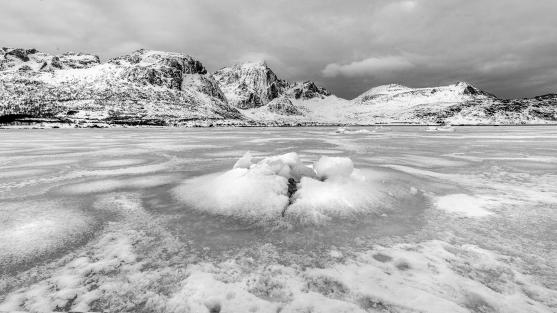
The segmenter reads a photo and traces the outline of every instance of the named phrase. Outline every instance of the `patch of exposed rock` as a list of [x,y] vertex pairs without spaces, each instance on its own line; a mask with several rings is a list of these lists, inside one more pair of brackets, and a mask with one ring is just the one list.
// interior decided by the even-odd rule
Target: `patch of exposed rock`
[[267,104],[267,107],[269,111],[277,114],[288,115],[300,115],[302,114],[292,103],[287,97],[283,96],[282,97],[276,98]]

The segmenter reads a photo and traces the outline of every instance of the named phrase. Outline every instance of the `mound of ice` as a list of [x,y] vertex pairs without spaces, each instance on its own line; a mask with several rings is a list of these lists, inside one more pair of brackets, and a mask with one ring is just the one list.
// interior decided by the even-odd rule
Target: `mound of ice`
[[374,184],[367,180],[364,175],[353,174],[347,177],[338,176],[321,181],[305,177],[303,177],[299,185],[298,190],[293,196],[293,200],[286,212],[286,216],[305,224],[310,223],[322,223],[327,221],[334,217],[349,217],[359,214],[375,212],[381,201],[383,193],[379,192]]
[[353,161],[345,157],[322,157],[312,166],[304,165],[296,152],[264,158],[255,163],[252,155],[248,152],[236,162],[232,169],[223,173],[202,176],[188,180],[174,190],[175,196],[191,208],[213,214],[257,221],[284,218],[304,223],[320,223],[335,217],[345,217],[357,214],[373,212],[382,195],[371,180],[354,168]]
[[323,179],[341,177],[349,177],[352,173],[354,169],[353,163],[351,159],[343,157],[333,157],[323,156],[314,166],[315,172],[318,178]]
[[188,205],[196,209],[218,215],[235,216],[241,218],[270,218],[280,215],[283,209],[289,203],[288,192],[288,183],[287,178],[277,175],[269,167],[260,167],[255,169],[236,168],[224,173],[198,177],[190,180],[175,190],[178,198]]

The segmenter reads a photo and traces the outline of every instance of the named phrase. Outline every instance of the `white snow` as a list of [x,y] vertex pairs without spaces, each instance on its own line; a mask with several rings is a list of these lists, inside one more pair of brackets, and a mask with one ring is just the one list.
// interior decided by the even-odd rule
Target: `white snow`
[[13,265],[31,258],[52,252],[79,240],[83,234],[91,230],[94,220],[89,216],[79,211],[67,207],[63,204],[53,201],[27,201],[19,203],[4,203],[0,209],[0,222],[2,226],[0,230],[0,263],[4,266]]
[[356,174],[348,176],[334,176],[323,181],[312,179],[307,177],[303,177],[299,185],[298,190],[293,197],[293,202],[286,211],[286,216],[294,219],[303,224],[319,224],[324,223],[335,217],[341,217],[345,218],[364,213],[373,213],[378,211],[378,207],[385,195],[384,193],[378,191],[378,185],[367,180],[365,176]]
[[288,183],[286,178],[278,175],[268,167],[252,169],[238,168],[222,173],[194,178],[189,180],[174,190],[176,197],[190,207],[213,214],[249,219],[269,219],[280,215],[283,209],[288,203]]
[[[311,167],[304,165],[297,154],[293,152],[276,156],[266,157],[255,164],[249,151],[235,163],[232,170],[221,173],[202,176],[187,180],[173,191],[175,196],[189,207],[212,214],[254,220],[277,220],[284,216],[289,220],[301,223],[324,223],[335,217],[350,217],[358,214],[376,212],[385,194],[379,190],[377,182],[355,169],[351,159],[344,157],[333,157],[323,156]],[[292,184],[296,184],[297,191],[289,197],[288,191],[292,188]]]
[[249,169],[252,164],[252,158],[253,158],[250,152],[247,152],[234,164],[233,168],[240,168]]
[[492,213],[484,208],[488,202],[484,199],[464,194],[450,194],[444,196],[438,197],[435,202],[438,209],[443,210],[450,213],[454,213],[471,217],[479,217],[489,215]]
[[335,133],[340,134],[370,134],[374,132],[367,129],[351,130],[344,127],[339,127],[335,132]]
[[354,169],[353,161],[349,158],[343,157],[334,157],[322,156],[319,161],[314,164],[314,169],[316,174],[318,178],[323,180],[333,178],[350,177]]
[[192,271],[191,275],[187,278],[184,285],[168,302],[169,312],[223,312],[221,313],[248,312],[275,313],[280,306],[276,304],[265,301],[241,288],[239,284],[231,283],[227,284],[220,281],[216,280],[212,274],[199,271]]

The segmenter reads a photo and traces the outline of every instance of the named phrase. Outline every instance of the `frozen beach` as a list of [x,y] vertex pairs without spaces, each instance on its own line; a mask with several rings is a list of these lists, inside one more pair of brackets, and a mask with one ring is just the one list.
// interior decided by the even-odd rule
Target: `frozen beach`
[[217,312],[557,312],[557,127],[457,127],[455,132],[426,132],[424,127],[393,127],[385,128],[355,128],[337,133],[334,128],[237,128],[175,129],[171,128],[0,130],[0,311]]

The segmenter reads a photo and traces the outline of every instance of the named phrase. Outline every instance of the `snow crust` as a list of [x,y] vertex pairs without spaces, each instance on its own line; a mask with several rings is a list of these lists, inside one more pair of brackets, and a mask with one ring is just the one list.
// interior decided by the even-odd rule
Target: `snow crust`
[[40,256],[46,253],[54,251],[79,240],[86,233],[92,229],[93,221],[90,217],[78,210],[71,209],[60,203],[53,201],[27,201],[20,203],[4,204],[0,211],[0,222],[3,226],[0,230],[0,269],[5,266],[9,266],[26,261],[32,257]]
[[486,205],[486,200],[468,195],[464,194],[450,194],[448,195],[442,196],[436,199],[436,206],[438,209],[443,210],[450,213],[454,213],[471,217],[477,217],[486,216],[492,213],[484,208]]

